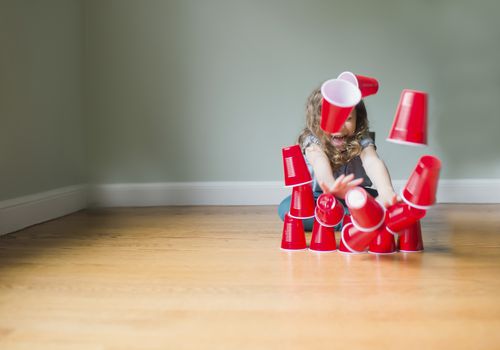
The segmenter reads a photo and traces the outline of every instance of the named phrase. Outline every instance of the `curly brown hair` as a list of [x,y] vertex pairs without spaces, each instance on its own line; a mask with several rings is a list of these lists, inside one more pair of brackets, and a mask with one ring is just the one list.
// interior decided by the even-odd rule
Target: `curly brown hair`
[[300,134],[298,138],[299,145],[302,146],[307,136],[312,135],[317,137],[320,142],[320,146],[326,154],[330,162],[333,172],[360,154],[362,150],[360,141],[369,135],[369,128],[366,108],[362,99],[355,107],[356,117],[356,126],[354,134],[346,139],[346,150],[340,150],[333,146],[331,142],[331,134],[324,131],[320,128],[322,99],[321,88],[317,87],[310,95],[307,100],[306,107],[306,126]]

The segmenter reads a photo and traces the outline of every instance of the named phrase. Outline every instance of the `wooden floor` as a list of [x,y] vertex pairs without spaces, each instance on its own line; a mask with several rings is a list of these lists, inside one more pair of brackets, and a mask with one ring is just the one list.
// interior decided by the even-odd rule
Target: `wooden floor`
[[0,349],[300,349],[366,348],[379,349],[500,349],[500,205],[439,205],[432,209],[423,221],[425,252],[385,256],[365,255],[347,256],[339,253],[287,252],[279,249],[282,225],[274,207],[196,207],[112,209],[82,212],[0,237]]

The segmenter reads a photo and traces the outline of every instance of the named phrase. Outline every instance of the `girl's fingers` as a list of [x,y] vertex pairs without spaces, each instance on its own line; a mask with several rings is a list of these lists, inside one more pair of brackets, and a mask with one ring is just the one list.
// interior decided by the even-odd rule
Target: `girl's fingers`
[[351,181],[354,177],[354,174],[350,174],[346,176],[345,177],[343,180],[343,182],[347,182],[346,183]]
[[346,176],[344,174],[340,175],[335,181],[335,184],[341,183],[344,179]]
[[354,187],[360,185],[363,181],[363,179],[361,178],[357,178],[359,179],[355,179],[349,182],[349,187]]
[[331,190],[332,192],[338,190],[339,186],[343,179],[344,179],[345,175],[341,175],[336,179],[335,180],[331,188]]

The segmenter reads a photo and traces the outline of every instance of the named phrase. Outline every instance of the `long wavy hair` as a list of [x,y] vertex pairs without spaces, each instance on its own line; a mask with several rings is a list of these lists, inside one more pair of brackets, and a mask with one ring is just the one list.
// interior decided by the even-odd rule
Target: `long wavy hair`
[[298,143],[302,146],[307,136],[312,135],[316,136],[320,142],[320,146],[326,154],[329,160],[333,173],[342,166],[360,154],[362,150],[360,143],[361,139],[369,135],[369,128],[366,108],[362,99],[355,107],[356,117],[356,126],[354,134],[346,138],[346,146],[345,150],[340,150],[333,146],[331,134],[324,131],[320,128],[321,115],[322,97],[320,87],[317,87],[310,95],[307,100],[306,107],[306,125],[298,137]]

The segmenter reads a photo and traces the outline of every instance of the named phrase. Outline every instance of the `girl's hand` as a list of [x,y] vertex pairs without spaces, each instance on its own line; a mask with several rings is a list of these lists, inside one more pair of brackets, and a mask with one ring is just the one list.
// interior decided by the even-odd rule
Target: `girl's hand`
[[330,193],[337,197],[341,199],[345,199],[345,194],[351,189],[359,185],[363,182],[362,178],[355,179],[353,174],[346,175],[348,176],[343,175],[339,176],[333,183],[332,185],[328,185],[324,183],[319,184],[324,193]]
[[379,194],[377,198],[377,202],[378,201],[387,208],[393,205],[398,202],[401,202],[401,197],[397,196],[395,192],[391,190],[392,191],[384,192],[379,192]]

